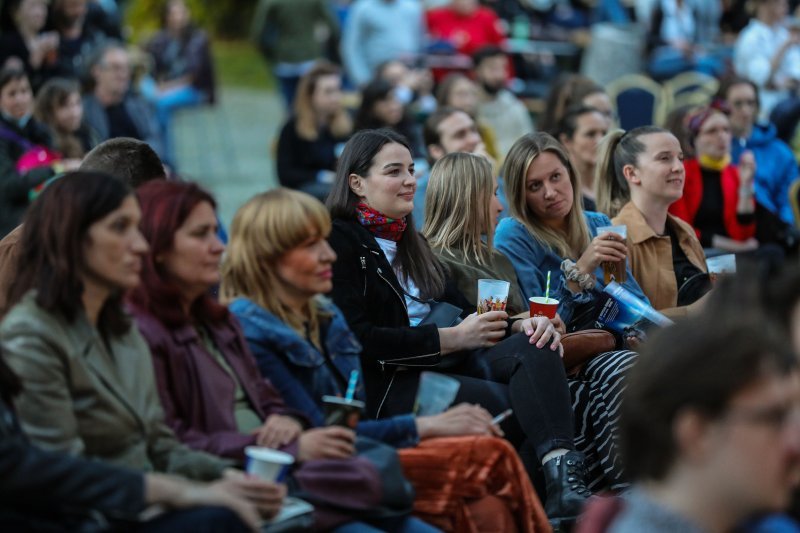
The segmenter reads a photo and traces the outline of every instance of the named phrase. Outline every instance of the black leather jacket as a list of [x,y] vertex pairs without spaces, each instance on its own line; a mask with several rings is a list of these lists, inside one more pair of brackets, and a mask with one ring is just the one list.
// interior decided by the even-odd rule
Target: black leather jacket
[[[410,326],[403,290],[392,268],[372,234],[354,220],[335,220],[329,240],[338,257],[333,267],[333,290],[331,295],[335,303],[342,311],[349,325],[363,347],[361,358],[367,397],[367,409],[372,416],[380,417],[384,402],[398,370],[419,371],[436,367],[441,361],[438,328],[432,324],[414,327]],[[449,279],[444,294],[438,299],[465,309],[471,307]]]

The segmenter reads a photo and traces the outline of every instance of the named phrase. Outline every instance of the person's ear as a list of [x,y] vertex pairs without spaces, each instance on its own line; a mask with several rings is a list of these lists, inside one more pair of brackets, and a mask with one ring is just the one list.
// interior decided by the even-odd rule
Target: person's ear
[[623,166],[623,175],[626,181],[630,184],[641,185],[641,179],[639,176],[638,171],[634,165],[630,164]]
[[560,133],[558,137],[560,143],[566,147],[567,147],[570,140],[566,134],[562,133]]
[[676,455],[691,463],[702,463],[712,454],[716,453],[719,445],[715,437],[717,433],[715,424],[705,416],[695,410],[683,409],[676,414],[672,427],[673,436],[677,450]]
[[431,158],[435,161],[437,161],[446,155],[446,153],[442,146],[438,144],[431,144],[426,147]]
[[355,173],[351,173],[348,177],[348,181],[350,189],[354,194],[360,198],[364,198],[364,187],[363,178]]

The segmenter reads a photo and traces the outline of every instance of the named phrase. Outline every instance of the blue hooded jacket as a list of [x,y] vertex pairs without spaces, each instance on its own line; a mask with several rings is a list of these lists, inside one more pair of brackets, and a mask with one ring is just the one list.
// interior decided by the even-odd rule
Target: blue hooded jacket
[[755,186],[755,198],[757,202],[777,215],[786,223],[795,226],[794,217],[789,198],[789,190],[791,185],[798,177],[798,166],[790,147],[778,138],[775,126],[771,124],[763,125],[756,124],[753,128],[750,138],[746,140],[738,138],[733,138],[731,151],[734,164],[738,162],[743,151],[748,150],[752,151],[756,163]]

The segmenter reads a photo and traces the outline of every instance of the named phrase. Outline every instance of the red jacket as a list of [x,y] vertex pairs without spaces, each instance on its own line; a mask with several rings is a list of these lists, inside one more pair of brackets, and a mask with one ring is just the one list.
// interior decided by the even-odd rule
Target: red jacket
[[[755,235],[755,223],[743,225],[738,222],[736,211],[738,200],[739,175],[736,166],[730,164],[722,170],[721,177],[723,200],[723,221],[729,237],[735,240],[744,241]],[[691,159],[684,162],[686,176],[682,198],[671,205],[669,209],[670,213],[694,226],[694,221],[700,206],[703,195],[703,184],[700,165],[696,159]],[[699,239],[702,233],[695,228]]]
[[469,16],[458,15],[451,7],[445,7],[428,11],[426,15],[428,29],[431,37],[445,40],[451,43],[459,53],[470,55],[482,47],[489,45],[502,45],[505,41],[505,37],[500,25],[500,21],[496,14],[489,8],[481,6]]

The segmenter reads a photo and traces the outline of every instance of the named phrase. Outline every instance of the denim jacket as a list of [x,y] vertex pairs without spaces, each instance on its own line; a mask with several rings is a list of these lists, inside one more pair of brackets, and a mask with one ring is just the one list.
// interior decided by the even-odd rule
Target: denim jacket
[[[352,370],[360,370],[360,358],[361,346],[349,328],[340,310],[328,299],[321,299],[322,313],[320,328],[322,338],[334,368],[327,364],[325,356],[314,345],[277,317],[249,299],[237,298],[230,305],[230,310],[238,319],[243,329],[245,337],[264,377],[270,380],[279,390],[287,405],[301,411],[309,417],[316,427],[324,423],[322,395],[343,396],[347,381]],[[378,420],[363,420],[358,424],[357,433],[399,447],[411,446],[419,442],[414,416],[409,414]],[[354,397],[365,401],[364,384],[360,374]]]
[[[526,299],[535,296],[544,296],[547,272],[551,272],[550,296],[559,300],[558,312],[565,323],[569,323],[577,306],[594,301],[604,286],[602,282],[603,274],[601,266],[595,272],[597,282],[595,289],[574,294],[566,285],[566,280],[560,268],[564,258],[532,236],[524,224],[513,218],[507,218],[500,221],[496,230],[494,243],[497,248],[510,259],[515,268],[519,284]],[[594,237],[598,227],[613,225],[608,217],[602,213],[584,212],[590,235]],[[636,296],[649,304],[649,301],[634,278],[628,264],[627,269],[627,280],[621,285]]]

